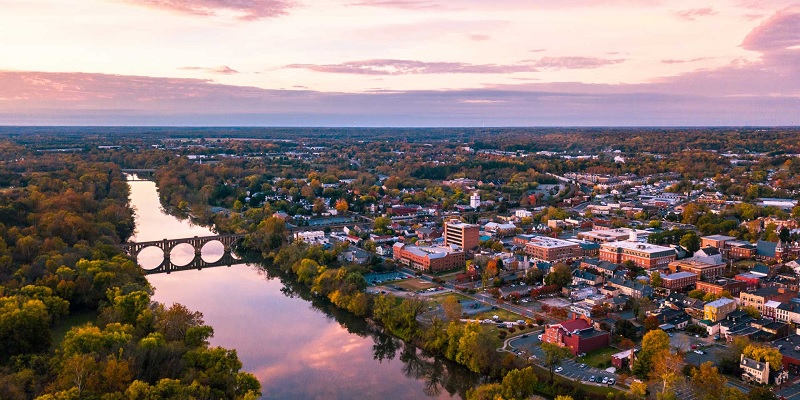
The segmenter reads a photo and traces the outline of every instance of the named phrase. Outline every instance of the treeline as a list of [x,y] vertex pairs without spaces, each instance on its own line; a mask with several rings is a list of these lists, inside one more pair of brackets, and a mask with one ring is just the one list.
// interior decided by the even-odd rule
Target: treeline
[[18,180],[14,186],[0,189],[0,399],[123,399],[200,398],[213,399],[258,398],[261,384],[251,375],[240,371],[241,365],[235,351],[207,346],[214,329],[203,324],[202,315],[177,304],[167,308],[151,300],[152,289],[135,263],[121,254],[117,246],[132,234],[134,227],[132,210],[127,206],[129,191],[118,166],[112,163],[89,162],[71,154],[29,154],[26,158],[0,164],[0,175],[13,176]]

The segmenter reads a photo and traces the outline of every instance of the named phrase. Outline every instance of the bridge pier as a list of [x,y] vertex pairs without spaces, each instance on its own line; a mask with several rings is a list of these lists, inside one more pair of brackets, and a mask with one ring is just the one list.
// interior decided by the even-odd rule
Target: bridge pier
[[[188,269],[201,269],[207,267],[227,265],[229,266],[237,261],[230,255],[234,244],[245,236],[241,234],[230,234],[228,235],[221,235],[175,239],[165,239],[157,241],[153,241],[132,243],[126,243],[121,246],[124,252],[133,258],[137,258],[139,253],[144,249],[150,247],[156,247],[162,250],[163,254],[163,262],[156,268],[146,273],[158,273],[176,271]],[[177,245],[186,243],[193,247],[195,257],[190,263],[185,266],[177,266],[170,260],[171,252]],[[220,260],[214,263],[207,263],[202,258],[202,249],[207,243],[217,241],[223,245],[224,251],[223,255]]]

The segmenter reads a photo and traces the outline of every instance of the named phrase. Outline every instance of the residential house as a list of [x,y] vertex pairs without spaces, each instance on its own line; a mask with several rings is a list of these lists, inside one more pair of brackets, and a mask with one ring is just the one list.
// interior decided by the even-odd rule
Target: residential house
[[602,275],[595,274],[590,272],[586,270],[576,269],[572,274],[573,278],[572,280],[573,284],[585,283],[589,285],[597,285],[602,283],[605,281]]
[[769,362],[760,362],[746,357],[742,354],[740,357],[740,367],[743,371],[742,378],[745,382],[749,382],[761,384],[769,384],[769,377],[770,369]]
[[715,323],[721,321],[729,314],[737,309],[736,301],[728,298],[722,298],[705,304],[704,309],[704,315],[703,319]]
[[751,292],[742,292],[739,297],[741,306],[743,307],[752,306],[760,312],[762,312],[765,304],[771,300],[781,302],[787,302],[791,299],[797,296],[798,292],[791,291],[784,288],[768,287],[764,287]]
[[620,293],[633,298],[652,297],[653,295],[653,288],[649,285],[636,281],[627,280],[627,279],[619,277],[614,277],[607,281],[609,285],[618,289]]
[[670,275],[661,274],[662,284],[663,287],[672,290],[684,290],[690,287],[693,287],[698,279],[698,275],[694,273],[688,272],[677,272]]
[[696,289],[702,290],[706,293],[712,293],[720,297],[724,291],[728,292],[734,297],[738,297],[742,291],[746,290],[747,286],[747,282],[738,281],[725,278],[718,278],[711,281],[698,281],[696,284]]

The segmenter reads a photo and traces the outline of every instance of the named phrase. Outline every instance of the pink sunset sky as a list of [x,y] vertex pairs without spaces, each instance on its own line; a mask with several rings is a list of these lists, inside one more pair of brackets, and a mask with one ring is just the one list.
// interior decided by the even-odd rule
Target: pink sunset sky
[[0,125],[270,125],[293,126],[374,126],[791,125],[800,125],[800,1],[765,0],[295,0],[0,0]]

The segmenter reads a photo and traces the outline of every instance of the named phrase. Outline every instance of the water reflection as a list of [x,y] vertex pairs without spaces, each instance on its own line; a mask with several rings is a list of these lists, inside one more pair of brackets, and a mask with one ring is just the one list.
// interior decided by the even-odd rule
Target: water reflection
[[[324,298],[312,295],[307,287],[298,284],[280,272],[253,264],[237,264],[232,266],[150,275],[148,279],[156,289],[154,300],[168,304],[181,303],[192,309],[203,312],[206,323],[214,327],[213,345],[236,349],[245,369],[256,375],[263,385],[264,399],[373,399],[463,398],[467,389],[477,383],[478,378],[463,367],[429,355],[397,339],[382,333],[363,319],[334,307]],[[142,241],[214,234],[209,230],[174,218],[163,213],[158,205],[158,195],[152,182],[131,182],[131,202],[136,208],[137,231],[135,239]]]

